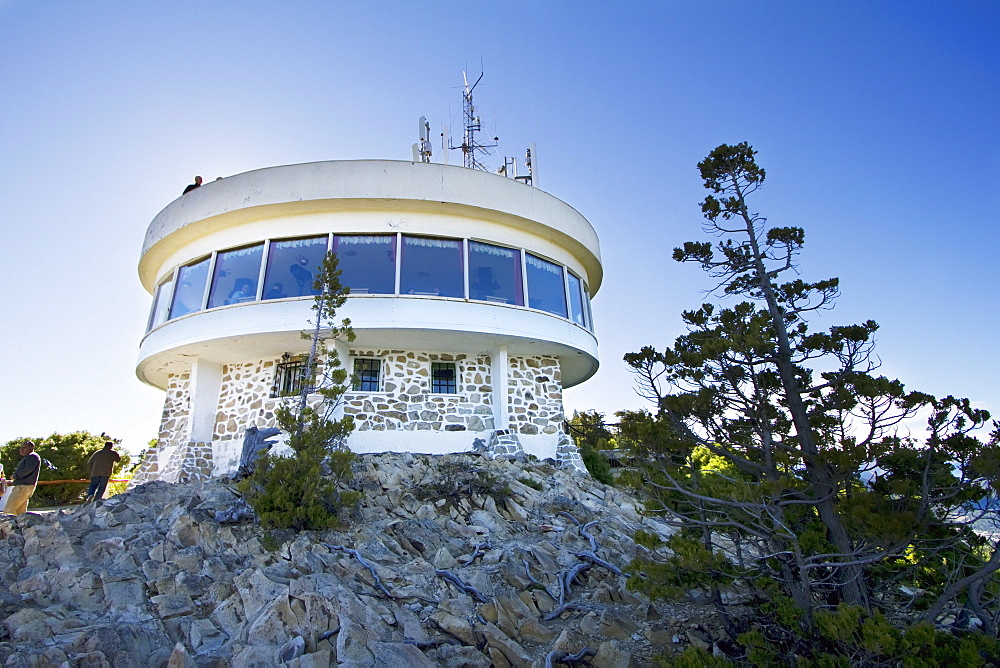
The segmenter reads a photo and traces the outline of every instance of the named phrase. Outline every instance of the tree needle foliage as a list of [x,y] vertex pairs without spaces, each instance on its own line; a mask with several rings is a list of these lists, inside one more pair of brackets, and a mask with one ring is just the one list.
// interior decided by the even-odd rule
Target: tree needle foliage
[[[682,314],[687,331],[666,351],[648,347],[624,357],[656,411],[620,412],[619,445],[629,445],[640,468],[630,476],[647,498],[647,507],[679,528],[675,536],[634,567],[630,586],[657,596],[674,597],[700,590],[714,602],[748,662],[847,661],[856,665],[895,665],[905,657],[915,665],[936,665],[934,656],[982,662],[994,654],[1000,607],[1000,550],[992,534],[974,531],[973,524],[996,517],[984,501],[994,497],[1000,459],[997,430],[985,439],[974,436],[991,418],[964,399],[908,391],[900,381],[880,375],[874,351],[875,321],[812,331],[809,317],[831,307],[840,290],[837,278],[808,282],[798,277],[798,258],[806,235],[801,227],[769,227],[765,218],[749,209],[749,198],[764,185],[765,175],[748,143],[719,146],[698,166],[709,194],[701,205],[706,229],[716,242],[688,242],[674,251],[674,260],[699,264],[715,281],[714,294],[729,305],[706,303]],[[906,434],[903,422],[927,416],[927,430],[919,440]]]
[[351,478],[354,455],[346,446],[346,439],[355,427],[351,415],[338,416],[349,375],[340,363],[334,340],[354,341],[354,334],[349,320],[335,321],[336,310],[343,305],[349,290],[341,284],[336,254],[328,253],[318,273],[314,287],[317,292],[313,306],[315,318],[311,332],[303,332],[303,338],[310,340],[310,350],[303,366],[298,395],[286,398],[276,411],[276,421],[287,437],[287,445],[292,451],[289,457],[268,452],[259,459],[253,475],[240,483],[240,489],[257,513],[263,526],[271,528],[319,529],[333,527],[345,511],[357,503],[360,497],[358,492],[340,489],[342,484]]

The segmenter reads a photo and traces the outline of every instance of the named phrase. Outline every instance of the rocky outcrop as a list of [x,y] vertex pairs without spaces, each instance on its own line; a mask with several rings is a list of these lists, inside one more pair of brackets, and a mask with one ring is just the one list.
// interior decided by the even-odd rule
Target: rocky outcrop
[[341,530],[296,533],[264,531],[255,523],[223,524],[218,521],[241,500],[225,479],[189,484],[147,483],[95,506],[0,518],[0,662],[7,666],[333,666],[537,666],[558,665],[581,652],[596,667],[646,665],[662,646],[686,637],[688,612],[652,604],[624,588],[629,561],[645,550],[630,538],[637,529],[663,534],[666,528],[640,514],[637,503],[625,493],[542,462],[491,460],[473,455],[386,454],[359,456],[353,485],[365,498]]

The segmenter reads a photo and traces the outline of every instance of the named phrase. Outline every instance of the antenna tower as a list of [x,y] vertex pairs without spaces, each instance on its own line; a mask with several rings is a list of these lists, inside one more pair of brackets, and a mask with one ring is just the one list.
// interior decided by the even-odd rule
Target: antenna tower
[[[466,73],[463,71],[464,90],[463,97],[463,112],[464,130],[463,143],[459,146],[453,146],[449,137],[449,149],[461,149],[463,154],[463,163],[464,167],[486,171],[491,171],[480,162],[476,155],[482,156],[491,155],[490,149],[495,148],[498,144],[479,144],[476,138],[476,133],[482,130],[480,118],[476,113],[473,101],[473,91],[483,77],[482,72],[474,84],[470,87]],[[497,142],[498,138],[494,137],[492,141]]]

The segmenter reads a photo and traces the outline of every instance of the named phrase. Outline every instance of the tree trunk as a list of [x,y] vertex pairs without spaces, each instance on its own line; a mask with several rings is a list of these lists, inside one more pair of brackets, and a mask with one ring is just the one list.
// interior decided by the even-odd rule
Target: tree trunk
[[[816,509],[827,531],[828,538],[845,560],[850,560],[854,550],[836,506],[837,486],[829,467],[821,461],[806,408],[796,379],[788,333],[783,311],[777,300],[770,278],[763,262],[763,255],[757,239],[752,218],[747,210],[739,183],[734,179],[735,188],[740,201],[741,211],[753,252],[755,275],[767,305],[778,346],[775,357],[783,392],[795,429],[795,436],[806,471],[806,478],[813,488],[813,494],[817,498]],[[870,603],[861,568],[857,566],[840,567],[838,577],[843,600],[850,605],[860,606],[866,611],[870,611]]]

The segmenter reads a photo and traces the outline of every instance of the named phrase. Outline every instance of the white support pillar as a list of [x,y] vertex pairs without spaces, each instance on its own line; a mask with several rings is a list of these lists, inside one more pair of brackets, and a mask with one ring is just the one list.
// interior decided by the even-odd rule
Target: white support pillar
[[190,385],[189,433],[188,440],[194,442],[209,443],[213,441],[214,429],[222,380],[222,365],[200,358],[194,361],[191,368]]
[[508,386],[509,380],[509,369],[508,350],[506,346],[501,346],[492,352],[491,358],[492,397],[494,426],[494,430],[504,430],[509,428]]

